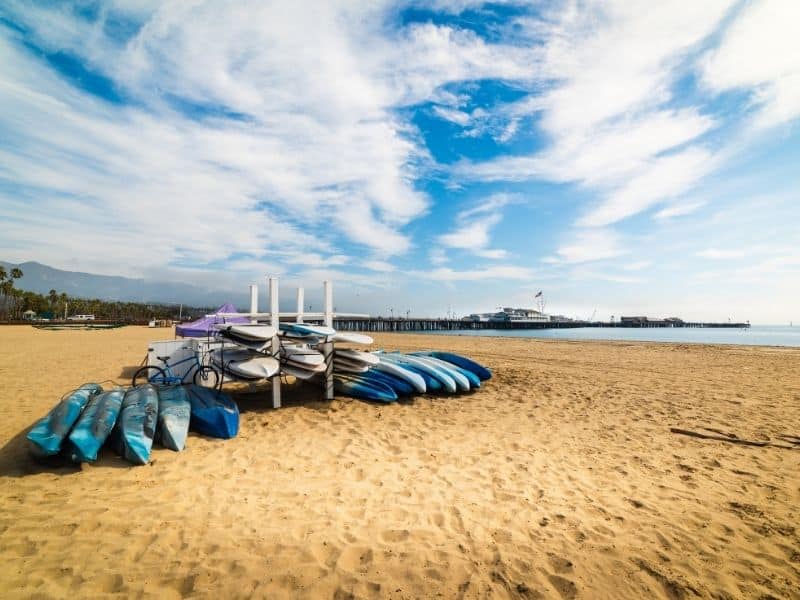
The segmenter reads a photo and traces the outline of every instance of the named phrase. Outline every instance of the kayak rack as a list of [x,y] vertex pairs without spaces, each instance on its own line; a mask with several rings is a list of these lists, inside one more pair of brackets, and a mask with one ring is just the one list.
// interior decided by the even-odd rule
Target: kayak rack
[[[266,281],[269,298],[269,312],[259,312],[258,308],[259,292],[257,284],[250,284],[250,311],[246,313],[219,313],[214,316],[231,317],[249,317],[252,323],[256,323],[260,319],[269,319],[270,325],[275,329],[276,333],[272,338],[271,345],[273,356],[277,356],[280,349],[280,340],[277,334],[281,318],[294,319],[296,323],[303,323],[304,319],[323,320],[323,325],[333,328],[333,317],[360,318],[368,318],[368,315],[351,313],[333,313],[333,295],[332,282],[328,280],[323,280],[323,312],[304,312],[304,288],[298,287],[296,292],[297,308],[296,312],[279,312],[279,281],[277,277],[267,277]],[[334,396],[333,369],[333,354],[334,346],[333,342],[326,338],[322,345],[322,352],[326,363],[324,394],[325,400],[332,400]],[[272,389],[272,408],[281,408],[281,379],[282,371],[270,378]]]

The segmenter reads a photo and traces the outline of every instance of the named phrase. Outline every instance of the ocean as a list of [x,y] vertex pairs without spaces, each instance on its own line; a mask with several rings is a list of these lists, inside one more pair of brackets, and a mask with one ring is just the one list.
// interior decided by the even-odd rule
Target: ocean
[[632,328],[610,327],[562,329],[498,330],[494,329],[476,330],[433,331],[424,333],[448,335],[538,338],[572,340],[599,340],[642,341],[681,343],[758,345],[800,347],[800,326],[762,326],[754,325],[748,329],[706,328]]

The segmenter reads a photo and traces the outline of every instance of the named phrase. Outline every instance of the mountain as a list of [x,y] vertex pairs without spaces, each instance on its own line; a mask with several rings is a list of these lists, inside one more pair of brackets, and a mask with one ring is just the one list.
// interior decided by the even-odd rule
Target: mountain
[[15,281],[15,288],[46,294],[52,289],[66,293],[71,297],[94,298],[110,300],[161,303],[180,303],[200,307],[217,306],[229,301],[239,306],[245,306],[247,302],[246,295],[241,293],[229,293],[219,290],[208,290],[190,284],[147,280],[60,270],[37,262],[27,262],[16,264],[0,261],[0,265],[9,270],[16,267],[23,271],[23,277]]

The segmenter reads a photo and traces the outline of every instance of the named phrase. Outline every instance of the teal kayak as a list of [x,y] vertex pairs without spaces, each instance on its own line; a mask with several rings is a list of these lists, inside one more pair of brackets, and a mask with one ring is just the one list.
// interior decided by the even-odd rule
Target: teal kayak
[[117,425],[113,435],[113,444],[120,455],[133,464],[144,465],[149,461],[158,418],[158,406],[159,398],[157,388],[149,383],[129,389],[124,397]]
[[92,383],[88,383],[71,392],[64,398],[43,418],[28,432],[27,438],[31,443],[31,450],[34,455],[42,457],[55,455],[60,451],[64,441],[92,396],[101,392],[102,386]]
[[117,420],[125,393],[124,389],[116,389],[108,392],[102,392],[91,397],[74,427],[69,435],[66,446],[67,455],[75,462],[94,462],[97,458],[98,452],[109,436]]
[[175,451],[184,450],[189,428],[191,413],[191,406],[186,389],[182,386],[165,386],[158,389],[158,422],[156,432],[156,439],[162,446]]

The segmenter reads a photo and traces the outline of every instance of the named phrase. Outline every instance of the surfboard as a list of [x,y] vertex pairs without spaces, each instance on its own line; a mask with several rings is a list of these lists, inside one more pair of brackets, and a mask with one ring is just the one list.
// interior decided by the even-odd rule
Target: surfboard
[[272,326],[260,324],[216,324],[215,328],[237,337],[257,341],[267,341],[272,339],[277,334],[276,330]]
[[372,344],[374,341],[372,337],[364,334],[345,332],[336,332],[331,339],[333,342],[350,343],[366,345]]
[[336,349],[334,353],[336,358],[341,358],[353,362],[358,362],[370,365],[377,365],[380,361],[379,356],[372,353],[349,349]]
[[257,380],[271,377],[279,372],[280,366],[278,360],[272,357],[255,354],[246,350],[228,350],[223,352],[212,354],[212,361],[226,373],[242,379]]
[[429,390],[425,380],[422,375],[412,370],[391,362],[381,361],[372,368],[397,377],[409,383],[419,393],[424,394]]

